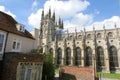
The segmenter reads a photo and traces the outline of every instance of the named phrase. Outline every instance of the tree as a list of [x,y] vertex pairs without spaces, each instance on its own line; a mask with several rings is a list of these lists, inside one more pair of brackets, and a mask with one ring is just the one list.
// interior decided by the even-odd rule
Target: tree
[[43,80],[54,80],[54,70],[55,70],[53,62],[53,58],[52,54],[47,53],[49,54],[44,54],[44,58],[43,71],[42,76],[43,74],[42,79]]

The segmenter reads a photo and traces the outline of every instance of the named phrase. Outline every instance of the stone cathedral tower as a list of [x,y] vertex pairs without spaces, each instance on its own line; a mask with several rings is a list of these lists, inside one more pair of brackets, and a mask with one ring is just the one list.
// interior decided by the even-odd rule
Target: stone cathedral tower
[[55,20],[55,12],[53,12],[52,16],[51,13],[51,9],[49,9],[49,11],[45,16],[44,13],[44,9],[42,12],[41,19],[40,34],[40,47],[44,48],[43,49],[43,53],[49,52],[48,51],[50,47],[51,41],[55,41],[56,31],[56,29],[61,28],[63,28],[63,23],[59,17],[58,25],[57,22]]
[[119,25],[116,25],[116,23],[113,23],[112,27],[114,27],[114,29],[105,29],[105,27],[108,25],[106,24],[102,25],[104,26],[100,26],[104,28],[102,30],[95,30],[94,25],[93,27],[93,31],[87,31],[84,27],[84,30],[79,31],[78,32],[76,28],[74,33],[69,33],[68,29],[67,31],[63,29],[63,22],[60,17],[58,20],[58,22],[56,22],[55,17],[55,13],[51,14],[51,12],[50,8],[48,14],[44,15],[44,11],[43,10],[41,19],[40,36],[40,47],[43,48],[43,53],[49,53],[53,54],[53,58],[55,59],[54,63],[59,66],[70,66],[89,67],[95,67],[97,71],[106,72],[113,72],[120,73],[120,28],[117,28],[117,26],[120,27]]

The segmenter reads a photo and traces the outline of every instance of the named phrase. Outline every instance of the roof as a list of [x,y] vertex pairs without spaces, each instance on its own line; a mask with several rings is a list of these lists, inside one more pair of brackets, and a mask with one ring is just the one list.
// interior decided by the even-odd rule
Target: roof
[[34,39],[32,35],[33,34],[30,34],[26,29],[25,32],[21,32],[17,30],[16,24],[18,24],[18,22],[17,21],[13,19],[13,17],[5,13],[0,11],[0,30],[1,30],[15,34],[25,37],[29,38]]

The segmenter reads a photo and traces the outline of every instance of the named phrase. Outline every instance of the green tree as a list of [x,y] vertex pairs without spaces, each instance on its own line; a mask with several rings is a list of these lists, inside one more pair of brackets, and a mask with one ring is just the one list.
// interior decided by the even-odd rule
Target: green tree
[[43,71],[43,75],[42,73],[43,77],[42,75],[42,80],[54,80],[54,72],[55,70],[53,62],[53,58],[52,54],[48,53],[49,54],[45,54],[44,57]]

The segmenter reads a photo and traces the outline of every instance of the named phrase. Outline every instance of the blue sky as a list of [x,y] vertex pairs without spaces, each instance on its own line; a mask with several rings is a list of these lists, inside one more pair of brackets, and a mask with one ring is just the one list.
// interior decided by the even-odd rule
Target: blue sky
[[[27,30],[31,30],[34,28],[39,28],[41,16],[41,12],[44,7],[45,13],[47,13],[50,6],[53,13],[54,9],[55,10],[57,18],[57,20],[60,15],[62,19],[63,17],[64,23],[64,27],[66,28],[70,28],[75,27],[80,28],[84,26],[87,28],[91,29],[94,24],[95,26],[95,28],[98,29],[102,29],[102,25],[106,23],[112,23],[110,22],[116,23],[120,28],[120,0],[0,0],[0,11],[6,12],[7,13],[13,16],[18,22],[23,24],[25,25]],[[111,28],[111,26],[107,26],[106,28]]]

